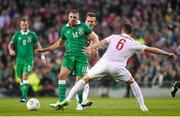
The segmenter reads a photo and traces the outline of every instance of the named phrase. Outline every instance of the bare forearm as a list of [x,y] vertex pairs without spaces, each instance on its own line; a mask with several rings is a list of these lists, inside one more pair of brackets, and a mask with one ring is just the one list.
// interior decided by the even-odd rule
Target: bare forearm
[[46,48],[43,49],[46,51],[51,51],[57,49],[59,46],[59,41],[57,41],[57,42],[50,46]]
[[11,50],[9,49],[13,49],[13,45],[11,41],[8,45],[8,49]]
[[156,54],[162,55],[169,56],[169,52],[167,52],[163,50],[157,48],[151,47],[147,47],[145,50],[145,51],[150,52]]
[[89,47],[92,49],[95,49],[102,46],[103,47],[107,45],[107,41],[105,40],[101,40],[103,41],[98,41]]
[[92,31],[93,37],[92,35],[92,39],[94,43],[99,42],[99,38],[97,34],[93,32]]

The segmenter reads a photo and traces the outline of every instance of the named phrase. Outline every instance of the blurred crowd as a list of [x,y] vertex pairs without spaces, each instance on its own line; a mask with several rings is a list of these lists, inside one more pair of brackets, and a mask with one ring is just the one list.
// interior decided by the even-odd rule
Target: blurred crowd
[[[136,38],[139,43],[159,48],[167,51],[176,53],[179,58],[175,61],[171,61],[165,57],[147,53],[135,54],[129,61],[128,67],[136,80],[141,87],[151,87],[155,86],[162,87],[170,87],[171,82],[180,81],[180,8],[180,0],[0,0],[0,73],[0,96],[12,96],[19,95],[18,86],[19,79],[16,78],[15,71],[15,58],[9,56],[7,47],[10,40],[15,31],[19,30],[19,26],[18,21],[21,17],[25,17],[29,18],[31,26],[31,30],[35,31],[39,37],[40,42],[43,47],[46,47],[54,43],[58,40],[58,34],[63,24],[67,22],[67,13],[69,9],[79,9],[81,20],[84,21],[87,12],[92,11],[97,14],[97,25],[94,31],[98,34],[99,38],[102,39],[114,33],[117,34],[120,32],[120,24],[127,22],[132,23],[134,27],[134,38]],[[35,56],[35,61],[33,73],[29,77],[29,82],[31,86],[31,90],[32,94],[39,95],[52,96],[56,94],[57,77],[61,64],[62,58],[65,50],[61,48],[54,51],[45,53],[48,64],[44,67],[39,61],[39,57]],[[111,80],[107,80],[92,82],[91,85],[96,86],[100,85],[103,87],[114,87],[118,85]],[[74,83],[73,74],[68,83],[70,88]],[[106,48],[99,49],[100,56],[102,56]]]

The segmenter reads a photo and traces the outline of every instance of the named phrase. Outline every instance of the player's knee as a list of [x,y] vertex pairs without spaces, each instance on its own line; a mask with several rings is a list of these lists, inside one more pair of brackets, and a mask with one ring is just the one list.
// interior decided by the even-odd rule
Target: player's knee
[[133,78],[132,78],[128,80],[127,83],[129,85],[135,82]]
[[27,80],[29,75],[28,73],[23,73],[22,78],[22,80]]
[[66,80],[67,78],[67,74],[63,73],[61,73],[58,75],[60,81],[61,80]]
[[83,78],[78,76],[76,78],[76,82],[80,80],[81,79]]
[[85,75],[82,79],[83,81],[87,83],[90,82],[90,79],[88,75]]

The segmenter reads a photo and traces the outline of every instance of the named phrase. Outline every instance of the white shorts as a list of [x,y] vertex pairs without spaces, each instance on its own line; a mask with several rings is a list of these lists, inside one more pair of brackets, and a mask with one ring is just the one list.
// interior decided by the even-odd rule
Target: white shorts
[[109,75],[116,81],[128,81],[129,79],[133,78],[131,74],[125,67],[119,67],[121,66],[117,65],[117,62],[114,62],[103,59],[101,59],[87,72],[89,77],[91,78],[89,79],[97,79],[103,77],[107,75]]

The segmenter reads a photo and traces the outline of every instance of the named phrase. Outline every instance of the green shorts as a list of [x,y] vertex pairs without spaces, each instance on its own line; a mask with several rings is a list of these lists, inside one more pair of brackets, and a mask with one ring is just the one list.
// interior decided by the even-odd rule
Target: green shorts
[[82,77],[86,74],[88,66],[88,59],[84,57],[74,56],[64,56],[64,57],[63,61],[62,66],[66,67],[73,72],[74,71],[76,76],[78,76]]
[[25,62],[16,62],[16,74],[18,78],[22,78],[23,73],[25,72],[26,73],[30,73],[32,70],[33,66],[33,62],[27,62],[29,63]]

